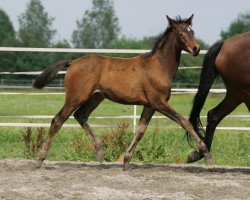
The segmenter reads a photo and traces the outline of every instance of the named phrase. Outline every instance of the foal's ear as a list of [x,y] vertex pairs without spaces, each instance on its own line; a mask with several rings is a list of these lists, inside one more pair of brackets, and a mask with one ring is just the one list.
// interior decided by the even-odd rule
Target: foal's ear
[[190,26],[192,26],[192,22],[194,15],[193,13],[186,21],[186,23]]
[[175,23],[176,22],[167,15],[166,16],[169,23],[170,27],[173,27]]

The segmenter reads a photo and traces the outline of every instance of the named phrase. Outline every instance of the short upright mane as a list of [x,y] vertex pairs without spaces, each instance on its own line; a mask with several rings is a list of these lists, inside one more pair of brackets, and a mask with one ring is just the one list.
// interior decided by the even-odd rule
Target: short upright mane
[[[151,51],[147,53],[143,54],[143,57],[147,57],[152,56],[152,55],[163,47],[165,43],[169,33],[171,32],[173,28],[169,26],[168,26],[166,30],[154,38],[154,43]],[[178,16],[173,20],[175,24],[187,23],[187,19],[183,19],[179,16]]]

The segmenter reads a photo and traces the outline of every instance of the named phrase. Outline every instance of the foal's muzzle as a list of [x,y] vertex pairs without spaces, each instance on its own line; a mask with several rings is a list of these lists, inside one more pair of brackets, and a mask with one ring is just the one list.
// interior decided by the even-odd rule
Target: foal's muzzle
[[192,50],[192,52],[193,56],[197,56],[198,55],[200,51],[200,47],[194,46]]

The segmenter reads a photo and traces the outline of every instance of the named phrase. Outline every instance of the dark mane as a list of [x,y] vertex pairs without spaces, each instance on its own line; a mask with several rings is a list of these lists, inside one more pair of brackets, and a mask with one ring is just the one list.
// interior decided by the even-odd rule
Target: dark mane
[[[151,51],[141,55],[144,57],[148,57],[152,56],[152,55],[163,47],[165,43],[167,38],[168,38],[168,34],[172,31],[172,27],[168,27],[165,31],[161,33],[157,36],[154,39],[154,43]],[[183,19],[179,16],[178,16],[174,19],[174,23],[176,24],[187,23],[187,19]]]
[[144,54],[142,56],[146,58],[146,57],[150,57],[151,56],[156,52],[161,49],[164,45],[168,35],[172,30],[171,26],[170,28],[169,26],[165,31],[154,38],[154,43],[151,51]]

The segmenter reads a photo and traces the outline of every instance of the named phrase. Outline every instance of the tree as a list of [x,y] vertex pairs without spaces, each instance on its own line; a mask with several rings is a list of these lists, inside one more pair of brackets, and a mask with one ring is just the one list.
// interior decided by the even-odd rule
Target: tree
[[248,12],[244,12],[246,13],[240,13],[236,19],[231,23],[228,30],[226,31],[221,31],[221,38],[224,40],[237,34],[238,34],[250,31],[250,13]]
[[81,21],[77,21],[77,29],[73,31],[72,40],[74,47],[81,48],[105,48],[110,42],[118,37],[120,30],[118,23],[118,19],[115,14],[113,7],[113,2],[110,0],[93,0],[93,6],[91,10],[87,10],[84,15]]
[[[17,42],[15,36],[15,31],[12,23],[9,18],[9,17],[4,11],[0,9],[0,46],[15,46]],[[16,53],[14,52],[0,52],[0,70],[3,71],[10,71],[15,68],[16,57]]]
[[1,26],[0,31],[0,44],[1,46],[6,44],[7,43],[8,43],[14,39],[15,39],[15,33],[14,28],[10,20],[8,15],[2,10],[0,8],[0,28]]
[[48,13],[44,11],[44,8],[41,3],[40,0],[30,0],[30,1],[25,12],[19,16],[19,25],[20,23],[19,33],[18,33],[22,46],[29,47],[48,47],[52,44],[52,40],[56,32],[52,27],[52,23],[54,19],[48,16]]
[[[56,32],[52,27],[53,18],[49,17],[47,12],[45,12],[44,8],[40,1],[41,0],[30,0],[29,4],[27,4],[27,8],[25,12],[19,16],[19,22],[20,26],[18,34],[21,46],[28,47],[49,47],[53,45],[52,40]],[[49,64],[49,53],[35,53],[27,52],[19,55],[17,61],[17,70],[25,71],[34,70],[38,70],[42,69]]]

